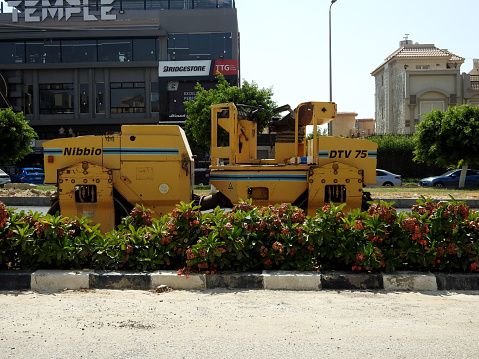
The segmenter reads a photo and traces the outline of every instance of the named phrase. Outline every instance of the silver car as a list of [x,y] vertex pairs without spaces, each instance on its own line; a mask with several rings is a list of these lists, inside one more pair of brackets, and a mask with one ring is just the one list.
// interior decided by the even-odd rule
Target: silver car
[[402,180],[401,175],[394,174],[388,171],[380,169],[376,169],[376,184],[367,184],[368,187],[387,186],[402,186]]
[[9,175],[2,170],[0,168],[0,185],[3,185],[7,183],[11,183],[11,180]]

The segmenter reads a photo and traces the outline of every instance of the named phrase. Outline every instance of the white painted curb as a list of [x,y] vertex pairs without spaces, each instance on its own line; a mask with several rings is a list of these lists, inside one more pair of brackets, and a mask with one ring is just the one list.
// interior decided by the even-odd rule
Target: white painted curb
[[384,289],[392,291],[397,290],[430,291],[438,291],[437,283],[435,275],[428,273],[399,272],[394,274],[383,274],[383,281]]
[[70,289],[74,290],[81,289],[89,289],[89,278],[90,272],[78,271],[50,270],[39,270],[31,274],[31,289],[41,291],[58,291],[66,289]]
[[264,289],[275,290],[319,290],[322,288],[321,283],[321,273],[308,273],[285,271],[263,271],[263,281]]

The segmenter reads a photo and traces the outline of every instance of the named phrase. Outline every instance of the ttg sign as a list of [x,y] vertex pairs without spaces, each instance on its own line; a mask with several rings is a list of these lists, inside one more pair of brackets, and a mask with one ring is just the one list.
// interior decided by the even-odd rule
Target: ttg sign
[[109,13],[113,8],[112,4],[115,0],[101,0],[100,13],[100,18],[89,13],[89,0],[37,0],[11,1],[7,1],[8,6],[13,7],[12,16],[12,22],[19,22],[19,11],[15,8],[22,7],[22,2],[24,9],[24,22],[40,22],[49,18],[68,21],[72,15],[83,15],[83,20],[86,21],[109,20],[116,20],[116,15],[110,14]]

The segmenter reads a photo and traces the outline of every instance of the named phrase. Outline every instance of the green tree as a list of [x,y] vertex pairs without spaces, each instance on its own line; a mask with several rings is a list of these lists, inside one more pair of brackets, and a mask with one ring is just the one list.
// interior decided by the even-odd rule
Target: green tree
[[31,141],[39,137],[25,119],[22,112],[16,113],[10,108],[8,109],[0,110],[0,151],[3,164],[14,164],[33,151],[31,145]]
[[478,165],[479,163],[479,132],[479,107],[474,107],[467,104],[456,107],[451,107],[445,112],[438,110],[434,110],[428,113],[423,120],[416,128],[414,158],[416,161],[448,167],[462,165],[462,169],[459,187],[464,187],[466,171],[469,165]]
[[273,110],[276,106],[275,102],[271,100],[273,93],[271,88],[267,89],[262,88],[260,89],[256,83],[244,81],[241,87],[231,86],[226,80],[223,75],[217,74],[218,82],[215,89],[206,90],[198,83],[196,87],[197,93],[196,100],[190,100],[185,102],[187,114],[186,125],[186,134],[191,147],[197,150],[209,150],[211,142],[211,105],[232,102],[236,104],[240,104],[258,107],[264,109],[258,112],[255,118],[257,122],[259,135],[267,127],[274,115]]

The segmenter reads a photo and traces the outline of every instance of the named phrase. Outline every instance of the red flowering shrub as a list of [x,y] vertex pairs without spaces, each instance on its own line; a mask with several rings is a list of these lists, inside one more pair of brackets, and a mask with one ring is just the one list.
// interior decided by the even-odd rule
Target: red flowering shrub
[[70,268],[127,269],[141,270],[176,269],[181,274],[201,271],[211,275],[220,270],[244,271],[269,269],[304,270],[392,271],[399,270],[479,272],[479,212],[470,209],[463,203],[454,201],[436,204],[423,198],[409,213],[399,213],[388,203],[373,203],[367,212],[356,211],[345,213],[342,206],[325,205],[314,217],[307,217],[302,210],[287,204],[257,208],[249,202],[241,202],[230,212],[217,209],[210,213],[201,213],[198,207],[182,203],[168,215],[158,220],[151,217],[151,211],[137,205],[113,232],[101,235],[97,226],[90,227],[86,219],[45,216],[35,213],[16,213],[0,203],[0,265],[3,269]]

